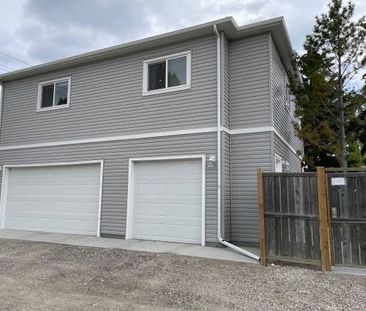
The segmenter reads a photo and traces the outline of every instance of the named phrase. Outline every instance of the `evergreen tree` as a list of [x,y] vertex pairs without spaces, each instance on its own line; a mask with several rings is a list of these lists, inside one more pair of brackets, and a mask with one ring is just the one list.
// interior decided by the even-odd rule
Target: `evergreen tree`
[[[301,120],[301,126],[296,127],[298,136],[304,140],[305,154],[305,161],[311,166],[322,165],[347,167],[347,159],[355,159],[346,153],[361,152],[365,152],[364,148],[359,150],[355,147],[356,141],[360,147],[362,143],[356,134],[360,134],[365,121],[360,119],[365,108],[365,95],[357,86],[361,84],[359,73],[365,70],[366,60],[366,21],[364,16],[353,22],[354,6],[351,2],[344,5],[342,0],[331,0],[328,12],[316,17],[313,33],[307,36],[304,44],[305,54],[296,57],[296,65],[302,80],[302,84],[292,77],[290,86],[295,98],[297,106],[296,113]],[[360,165],[361,162],[352,160],[349,165]],[[347,146],[352,146],[347,152]]]

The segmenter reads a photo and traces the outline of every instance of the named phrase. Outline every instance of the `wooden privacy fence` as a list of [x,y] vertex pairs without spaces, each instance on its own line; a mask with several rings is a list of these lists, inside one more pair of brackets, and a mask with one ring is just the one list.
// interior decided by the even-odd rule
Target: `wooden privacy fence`
[[366,266],[366,172],[331,172],[327,173],[329,189],[329,204],[331,219],[331,242],[332,260],[334,264],[358,266]]
[[330,221],[328,203],[327,179],[324,168],[318,168],[316,173],[265,173],[259,168],[257,176],[259,218],[260,224],[260,244],[261,262],[264,266],[269,262],[285,262],[319,266],[323,270],[329,271],[331,267],[330,240]]

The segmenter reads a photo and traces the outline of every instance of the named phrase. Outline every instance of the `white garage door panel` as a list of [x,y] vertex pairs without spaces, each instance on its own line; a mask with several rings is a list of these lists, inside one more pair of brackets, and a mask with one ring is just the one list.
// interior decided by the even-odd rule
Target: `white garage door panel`
[[185,160],[176,160],[158,161],[136,162],[134,169],[133,219],[132,234],[132,238],[141,239],[193,243],[201,243],[202,227],[202,160],[198,159],[189,159]]
[[42,231],[96,235],[98,224],[100,181],[100,164],[89,164],[87,165],[77,165],[19,168],[10,168],[8,173],[4,228],[15,229]]

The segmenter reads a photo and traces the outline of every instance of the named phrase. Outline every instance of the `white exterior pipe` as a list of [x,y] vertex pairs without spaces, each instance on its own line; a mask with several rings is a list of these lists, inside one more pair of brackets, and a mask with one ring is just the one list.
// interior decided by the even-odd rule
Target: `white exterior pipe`
[[221,180],[222,173],[221,168],[221,132],[222,128],[221,121],[221,39],[222,37],[219,33],[215,24],[213,27],[217,40],[217,225],[217,234],[219,242],[224,245],[246,256],[256,260],[260,260],[260,257],[246,250],[236,246],[226,241],[222,238],[221,229],[221,193],[222,193],[221,189],[222,185]]
[[1,133],[2,117],[2,111],[3,101],[4,91],[4,87],[3,82],[0,82],[0,131]]

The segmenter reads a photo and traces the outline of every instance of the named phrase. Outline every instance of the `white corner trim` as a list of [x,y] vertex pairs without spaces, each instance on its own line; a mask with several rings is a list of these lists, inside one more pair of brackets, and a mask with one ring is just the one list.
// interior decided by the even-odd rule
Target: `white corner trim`
[[108,142],[128,140],[150,138],[163,137],[183,135],[216,132],[216,127],[211,127],[207,128],[201,128],[185,130],[180,130],[160,132],[145,133],[116,136],[103,137],[97,138],[84,139],[63,141],[49,142],[18,145],[0,146],[0,151],[22,149],[36,148],[43,147],[49,147],[69,145],[79,144]]
[[206,154],[200,154],[198,155],[192,155],[170,156],[151,157],[133,158],[129,158],[128,181],[127,209],[126,216],[126,228],[125,239],[131,239],[133,230],[133,213],[134,181],[134,165],[136,162],[151,161],[173,160],[186,159],[202,159],[202,173],[201,206],[201,245],[205,247],[205,224],[206,188]]
[[[168,55],[160,57],[155,58],[146,60],[143,61],[143,86],[142,95],[144,96],[158,94],[175,91],[183,90],[191,88],[191,51],[190,50],[182,52]],[[177,58],[186,56],[186,84],[172,87],[168,87],[168,64],[167,66],[168,61]],[[166,75],[165,88],[158,89],[149,91],[148,88],[148,68],[149,64],[158,63],[156,62],[166,61]]]
[[104,160],[102,159],[100,160],[81,161],[73,162],[59,162],[51,163],[53,162],[43,163],[17,164],[3,165],[2,170],[3,175],[2,176],[1,194],[0,203],[0,229],[4,229],[5,223],[6,210],[7,188],[7,184],[8,172],[10,168],[39,167],[69,166],[75,165],[96,164],[100,164],[100,178],[99,187],[100,191],[99,195],[98,214],[97,225],[97,229],[96,236],[100,237],[101,220],[102,198],[103,193],[102,192],[103,185],[104,165]]
[[[36,110],[37,112],[50,111],[56,110],[65,109],[70,107],[70,103],[71,85],[71,76],[60,78],[57,79],[40,82],[38,85],[37,107]],[[55,96],[55,84],[58,82],[65,82],[67,81],[68,83],[67,104],[65,105],[54,106]],[[53,101],[53,106],[49,107],[45,107],[43,108],[41,107],[42,97],[43,96],[42,92],[42,88],[44,85],[48,85],[49,84],[53,84],[54,86]]]

